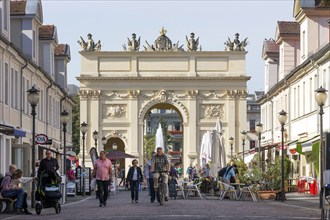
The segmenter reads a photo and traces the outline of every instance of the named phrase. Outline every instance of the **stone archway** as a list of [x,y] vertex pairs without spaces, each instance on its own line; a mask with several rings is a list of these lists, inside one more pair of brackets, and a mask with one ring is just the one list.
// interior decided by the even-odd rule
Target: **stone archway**
[[[183,129],[183,121],[181,112],[174,105],[167,102],[160,102],[151,106],[145,113],[143,117],[144,126],[143,143],[143,150],[144,162],[146,158],[150,159],[152,154],[155,150],[155,131],[158,127],[158,124],[163,122],[167,126],[166,129],[165,145],[166,153],[173,164],[176,162],[181,162],[182,164],[184,158],[180,157],[184,154],[183,149],[184,144],[183,141],[184,130]],[[166,142],[166,138],[170,138],[171,141]],[[163,113],[156,112],[158,111],[163,111]],[[152,128],[154,130],[148,130]],[[165,129],[164,127],[161,129]],[[154,112],[154,114],[151,113]]]

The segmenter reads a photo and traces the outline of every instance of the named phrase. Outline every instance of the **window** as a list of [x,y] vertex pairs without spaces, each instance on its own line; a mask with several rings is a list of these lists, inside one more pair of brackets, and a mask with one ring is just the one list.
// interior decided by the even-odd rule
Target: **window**
[[310,87],[309,90],[310,90],[309,93],[309,112],[312,112],[313,95],[313,85],[312,78],[310,78],[309,87]]
[[3,17],[4,21],[3,19],[4,23],[3,21],[4,29],[7,33],[8,31],[8,16],[9,18],[8,14],[8,10],[9,6],[8,8],[7,6],[9,2],[10,1],[3,1],[3,10],[4,8],[3,13],[4,11]]
[[[2,68],[1,68],[0,69],[0,102],[4,101],[3,100],[2,94],[4,93],[2,93],[3,89],[3,75]],[[1,60],[0,61],[0,67],[1,67]]]
[[8,105],[9,99],[8,101],[9,97],[9,67],[7,63],[5,63],[5,81],[4,79],[5,87],[5,104]]
[[43,122],[44,118],[44,108],[43,110],[44,106],[44,102],[43,104],[44,101],[43,98],[44,100],[44,94],[43,90],[40,90],[40,103],[39,101],[40,109],[40,120],[42,120]]
[[22,104],[23,112],[26,113],[26,108],[25,104],[27,99],[26,94],[25,79],[25,77],[23,77],[22,82],[22,88],[23,92],[22,97],[23,95],[22,100]]
[[302,56],[304,59],[306,51],[304,50],[306,50],[305,45],[306,47],[306,41],[305,43],[306,39],[306,34],[304,30],[302,33]]
[[166,113],[166,109],[160,109],[160,113],[162,114]]
[[[26,114],[29,114],[30,108],[29,102],[27,100],[26,105],[26,110],[27,110]],[[28,79],[26,82],[26,86],[27,90],[32,89],[30,87],[30,83]]]
[[33,29],[33,33],[32,46],[32,58],[35,59],[36,57],[36,33]]
[[256,121],[257,120],[254,119],[250,120],[250,131],[255,131]]
[[14,83],[15,82],[14,75],[14,71],[12,67],[11,70],[11,95],[10,93],[11,101],[11,107],[14,108],[14,104],[15,100],[14,101],[15,96]]
[[20,82],[18,72],[19,71],[15,70],[15,81],[16,85],[15,87],[16,93],[15,104],[15,108],[18,109],[19,109],[20,91],[19,93],[20,89]]
[[175,129],[176,131],[180,131],[181,125],[180,127],[180,122],[176,122],[175,125]]
[[250,149],[256,148],[255,147],[255,141],[250,141]]

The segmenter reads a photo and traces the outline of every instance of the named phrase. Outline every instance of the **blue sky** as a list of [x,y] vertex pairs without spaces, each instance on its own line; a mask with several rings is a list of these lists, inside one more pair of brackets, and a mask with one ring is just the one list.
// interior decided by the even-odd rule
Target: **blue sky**
[[293,0],[257,0],[253,1],[247,0],[238,1],[234,0],[192,1],[183,0],[163,1],[139,1],[85,0],[42,0],[44,24],[53,24],[57,27],[59,43],[66,43],[70,45],[71,51],[71,61],[68,65],[68,83],[80,86],[76,78],[80,73],[80,47],[77,42],[81,36],[86,40],[88,32],[92,34],[95,42],[101,39],[102,51],[122,51],[122,45],[127,43],[127,39],[133,32],[141,37],[141,49],[145,41],[152,42],[159,36],[159,31],[163,25],[167,32],[167,36],[175,43],[180,40],[180,45],[185,43],[185,36],[194,31],[196,39],[198,36],[203,51],[223,51],[227,37],[234,38],[235,33],[239,33],[241,41],[247,37],[249,43],[247,47],[246,64],[247,75],[252,77],[248,84],[249,93],[264,89],[264,63],[261,57],[263,40],[267,38],[274,38],[277,21],[294,21],[293,14]]

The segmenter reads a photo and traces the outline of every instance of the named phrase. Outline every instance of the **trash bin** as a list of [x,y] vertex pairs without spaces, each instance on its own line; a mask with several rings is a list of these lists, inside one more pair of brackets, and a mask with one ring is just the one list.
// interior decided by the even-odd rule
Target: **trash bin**
[[313,179],[309,184],[310,191],[310,195],[317,195],[318,194],[317,185],[317,180],[315,179]]

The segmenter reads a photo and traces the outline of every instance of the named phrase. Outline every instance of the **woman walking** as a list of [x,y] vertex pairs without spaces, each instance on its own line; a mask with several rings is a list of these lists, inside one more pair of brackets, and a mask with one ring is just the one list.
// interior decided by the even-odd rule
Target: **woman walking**
[[128,180],[130,184],[131,194],[132,203],[138,203],[138,189],[140,182],[144,181],[143,180],[143,177],[141,168],[139,167],[138,166],[138,162],[135,158],[132,162],[132,166],[133,164],[132,168],[131,166],[128,172],[127,179]]

